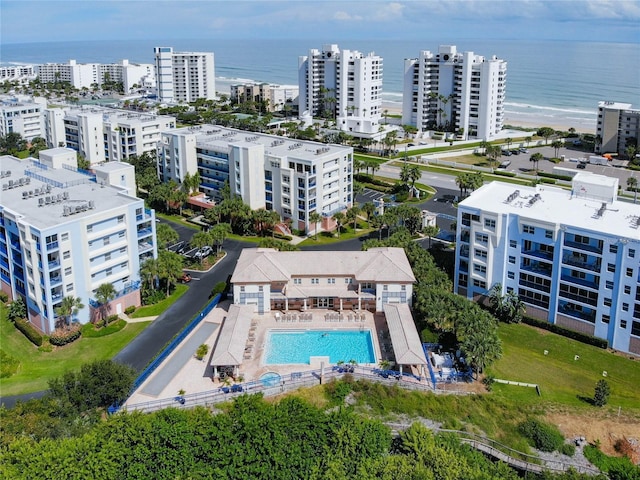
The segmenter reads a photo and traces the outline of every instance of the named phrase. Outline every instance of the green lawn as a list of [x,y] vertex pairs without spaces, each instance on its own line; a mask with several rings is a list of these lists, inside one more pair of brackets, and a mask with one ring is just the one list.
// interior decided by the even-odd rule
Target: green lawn
[[158,316],[171,306],[179,298],[188,290],[188,286],[183,284],[178,284],[171,295],[163,300],[155,304],[141,307],[135,310],[129,317],[134,318],[141,318],[151,316]]
[[313,235],[309,237],[299,244],[299,246],[307,246],[331,244],[340,242],[367,235],[375,229],[367,228],[367,222],[362,220],[358,221],[358,228],[357,232],[354,232],[352,222],[348,225],[343,225],[341,229],[340,237],[338,237],[336,231],[330,232],[320,232],[317,236]]
[[82,364],[96,360],[112,358],[145,328],[151,323],[145,322],[128,324],[123,330],[108,336],[99,338],[81,338],[69,345],[58,348],[51,352],[41,352],[18,331],[6,317],[6,308],[3,304],[0,308],[0,348],[8,354],[21,361],[17,373],[11,377],[0,379],[0,395],[5,396],[27,393],[47,389],[49,379],[59,376],[66,371],[78,369]]
[[[612,389],[608,405],[611,409],[635,410],[635,414],[640,414],[640,361],[632,360],[620,355],[526,325],[520,325],[501,325],[499,332],[503,345],[503,357],[486,371],[487,373],[502,379],[538,384],[542,393],[542,399],[572,406],[592,408],[584,399],[593,397],[595,383],[603,377],[603,371],[607,372],[606,379]],[[494,384],[496,394],[529,403],[539,403],[540,399],[534,389],[523,387],[498,385]],[[579,356],[579,360],[574,360],[575,355]]]

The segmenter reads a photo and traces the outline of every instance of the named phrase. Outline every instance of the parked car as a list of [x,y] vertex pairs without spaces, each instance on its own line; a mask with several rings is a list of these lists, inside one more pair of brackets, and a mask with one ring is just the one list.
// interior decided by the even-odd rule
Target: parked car
[[586,169],[586,162],[579,161],[576,167],[576,168],[581,169]]
[[512,155],[511,151],[507,150],[503,150],[502,153],[502,155],[506,156],[510,156]]
[[518,155],[520,152],[520,150],[518,149],[514,149],[509,151],[514,155]]
[[199,250],[194,254],[195,258],[202,258],[207,257],[211,254],[213,249],[209,246],[205,246]]
[[522,147],[518,150],[522,153],[528,153],[528,149],[523,147]]
[[192,279],[191,275],[188,273],[184,272],[180,279],[181,282],[184,283],[189,283]]

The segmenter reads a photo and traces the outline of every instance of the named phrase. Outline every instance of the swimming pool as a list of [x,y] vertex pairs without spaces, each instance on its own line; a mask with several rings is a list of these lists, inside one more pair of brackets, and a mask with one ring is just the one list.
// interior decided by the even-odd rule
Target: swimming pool
[[376,363],[375,355],[370,330],[313,330],[291,331],[272,330],[267,333],[265,345],[264,364],[270,365],[285,364],[309,364],[311,356],[328,356],[330,363],[336,363],[340,361],[348,362],[353,359],[359,364],[368,363]]

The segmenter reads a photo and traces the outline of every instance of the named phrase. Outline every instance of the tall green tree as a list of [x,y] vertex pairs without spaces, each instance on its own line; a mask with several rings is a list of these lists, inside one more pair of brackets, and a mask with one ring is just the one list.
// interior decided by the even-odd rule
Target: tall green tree
[[107,316],[110,311],[110,302],[117,296],[117,292],[112,283],[103,283],[97,287],[94,293],[96,300],[99,305],[99,309],[101,317],[103,321]]
[[318,237],[318,225],[322,220],[322,215],[316,211],[314,211],[309,214],[309,219],[310,223],[314,224],[314,234],[316,241]]
[[638,185],[638,181],[636,177],[632,176],[629,176],[626,181],[627,185],[627,190],[635,192],[634,193],[634,203],[637,203]]
[[158,255],[158,260],[160,275],[161,278],[165,280],[166,284],[166,295],[169,296],[171,287],[176,285],[177,281],[183,274],[182,267],[183,269],[183,257],[177,253],[166,250],[161,250]]
[[564,143],[560,140],[555,140],[551,143],[551,147],[554,148],[554,157],[558,159],[558,155],[559,149],[563,147]]
[[56,325],[57,327],[63,325],[68,326],[72,318],[78,314],[80,310],[81,310],[85,307],[80,298],[71,296],[64,296],[60,304],[55,310],[56,315],[64,320],[60,325]]
[[175,243],[179,240],[179,236],[178,232],[167,223],[157,223],[156,226],[156,235],[158,246],[162,248],[165,248],[170,245]]
[[542,127],[537,130],[536,134],[541,137],[545,138],[545,146],[548,142],[548,139],[556,133],[554,129],[550,127]]
[[343,224],[344,224],[346,217],[344,213],[342,212],[336,212],[332,217],[332,219],[336,222],[337,226],[337,230],[338,238],[340,238],[341,229]]
[[360,211],[361,210],[355,205],[350,208],[347,211],[345,216],[347,221],[352,222],[354,227],[354,232],[358,231],[357,230],[357,222]]
[[530,161],[533,162],[535,171],[537,172],[538,170],[538,165],[539,161],[543,159],[544,157],[541,152],[537,152],[533,154],[532,154],[530,158]]
[[159,262],[157,258],[150,257],[143,262],[140,267],[140,276],[148,285],[152,290],[156,290],[156,284],[160,274],[160,266]]

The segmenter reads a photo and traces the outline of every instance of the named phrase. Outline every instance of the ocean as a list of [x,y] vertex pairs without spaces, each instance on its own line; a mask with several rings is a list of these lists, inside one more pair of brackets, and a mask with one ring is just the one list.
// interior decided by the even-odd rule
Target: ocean
[[307,54],[311,48],[321,49],[323,44],[336,43],[342,48],[368,53],[372,51],[383,57],[384,65],[383,99],[386,105],[400,107],[402,98],[403,59],[417,57],[421,50],[437,51],[439,44],[457,45],[458,51],[470,51],[486,57],[496,56],[508,61],[505,112],[507,122],[573,126],[583,131],[595,130],[597,105],[602,100],[630,103],[640,109],[640,44],[550,41],[492,40],[433,41],[371,40],[330,41],[265,39],[261,40],[210,40],[196,39],[166,41],[161,40],[60,42],[17,44],[5,44],[1,46],[2,63],[32,63],[65,62],[72,58],[80,62],[112,63],[124,59],[140,63],[153,63],[153,48],[157,46],[172,46],[175,51],[211,51],[215,53],[216,89],[222,92],[228,91],[230,84],[248,81],[255,81],[286,84],[297,84],[298,56]]

